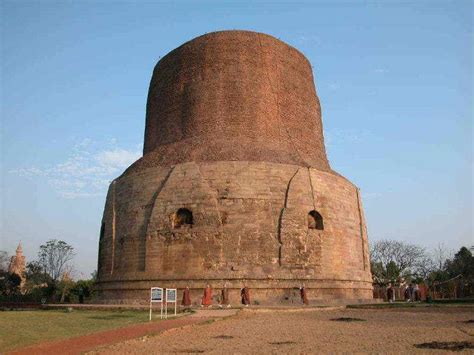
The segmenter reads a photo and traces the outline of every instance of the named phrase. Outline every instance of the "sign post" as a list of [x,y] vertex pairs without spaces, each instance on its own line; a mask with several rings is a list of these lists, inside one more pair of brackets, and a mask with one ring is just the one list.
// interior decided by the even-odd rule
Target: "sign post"
[[151,322],[152,314],[152,309],[153,303],[160,303],[160,319],[164,318],[163,317],[163,288],[156,287],[152,287],[150,291],[150,304],[149,319]]
[[166,296],[165,301],[166,305],[165,312],[165,318],[167,318],[168,314],[168,303],[174,303],[174,314],[176,317],[177,311],[177,289],[166,289]]

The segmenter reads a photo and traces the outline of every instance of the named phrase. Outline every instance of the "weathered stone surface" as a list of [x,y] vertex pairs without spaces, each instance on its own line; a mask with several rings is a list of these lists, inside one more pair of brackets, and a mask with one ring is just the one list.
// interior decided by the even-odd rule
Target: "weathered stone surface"
[[346,179],[331,170],[327,161],[323,141],[319,102],[316,95],[310,65],[301,53],[270,36],[251,32],[227,31],[202,36],[174,50],[158,63],[153,74],[148,101],[144,156],[110,185],[105,206],[99,246],[99,292],[106,302],[147,302],[150,286],[190,288],[193,301],[198,302],[207,283],[217,290],[227,281],[231,302],[239,302],[239,289],[245,284],[251,289],[252,299],[261,302],[285,302],[294,288],[305,282],[309,299],[370,299],[372,295],[366,227],[358,189]]

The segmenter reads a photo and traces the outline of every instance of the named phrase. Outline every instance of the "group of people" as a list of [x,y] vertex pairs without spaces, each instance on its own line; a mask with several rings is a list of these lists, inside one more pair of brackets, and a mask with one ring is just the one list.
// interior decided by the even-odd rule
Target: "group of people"
[[[414,285],[410,283],[409,285],[405,287],[404,292],[404,300],[407,302],[417,302],[421,301],[421,292],[418,285],[416,284]],[[387,294],[387,300],[391,303],[395,301],[395,291],[393,286],[392,283],[389,283],[386,290]]]
[[409,284],[409,286],[405,288],[404,294],[404,298],[406,302],[417,302],[421,301],[421,296],[419,287],[417,284],[413,285],[414,284]]
[[[201,299],[201,307],[212,307],[212,290],[211,285],[207,284],[203,295]],[[230,307],[229,296],[228,290],[225,284],[221,291],[221,296],[220,298],[219,307]],[[192,304],[189,287],[188,285],[184,290],[181,305],[184,307],[190,307]],[[248,306],[250,305],[250,293],[248,287],[244,286],[241,290],[241,301],[243,305]]]
[[[201,307],[212,307],[212,290],[211,285],[207,284],[203,295],[201,299]],[[229,295],[226,283],[224,284],[220,296],[219,307],[230,307]],[[241,302],[243,305],[248,307],[250,304],[250,292],[249,287],[245,286],[240,290]],[[185,286],[187,287],[183,291],[183,295],[182,299],[181,306],[186,307],[190,307],[192,304],[189,286]],[[304,285],[299,288],[302,302],[305,306],[309,304]]]

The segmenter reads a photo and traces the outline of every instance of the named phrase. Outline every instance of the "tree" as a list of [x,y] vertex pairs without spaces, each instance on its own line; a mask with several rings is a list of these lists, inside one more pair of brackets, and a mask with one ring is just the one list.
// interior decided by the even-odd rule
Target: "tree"
[[445,244],[443,243],[438,243],[438,245],[434,248],[432,253],[434,266],[436,269],[436,271],[441,271],[445,270],[445,265],[447,260],[451,259],[453,256],[453,251],[447,248]]
[[8,272],[10,258],[7,252],[3,251],[0,251],[0,294],[4,296],[15,295],[19,295],[20,291],[21,277],[14,273],[10,273]]
[[10,259],[7,252],[5,251],[0,251],[0,271],[4,271],[4,272],[8,271],[9,261]]
[[52,283],[55,284],[59,281],[65,272],[70,272],[72,267],[71,262],[75,254],[72,246],[61,240],[52,239],[45,244],[40,246],[40,249],[38,253],[38,265],[42,268],[43,272],[50,276]]
[[60,303],[64,303],[65,301],[69,301],[69,296],[71,289],[75,286],[75,282],[71,279],[70,275],[66,272],[62,275],[61,279],[58,284],[58,290],[60,291],[61,295],[60,299]]
[[53,297],[55,290],[55,286],[52,281],[51,277],[45,273],[41,265],[38,261],[33,261],[26,264],[25,277],[26,280],[25,285],[26,293],[30,299],[38,302],[44,298],[48,299]]
[[41,288],[46,286],[44,285],[51,285],[52,281],[51,277],[46,273],[44,271],[41,265],[36,261],[32,261],[27,264],[25,273],[26,285],[27,293],[36,288]]
[[423,277],[429,273],[432,266],[431,260],[427,254],[425,249],[419,246],[399,241],[387,240],[375,241],[371,246],[370,250],[372,270],[374,281],[384,284],[402,278],[412,278]]
[[470,250],[466,247],[462,247],[455,255],[453,259],[446,262],[446,270],[450,277],[454,277],[460,275],[469,280],[474,280],[474,258]]
[[14,273],[9,273],[4,271],[0,271],[0,294],[5,296],[12,295],[20,295],[20,291],[21,277]]
[[81,300],[81,294],[83,298],[88,298],[92,296],[93,296],[94,291],[95,281],[92,277],[92,279],[84,280],[78,280],[75,284],[71,291],[77,298],[79,300]]
[[386,266],[386,276],[388,280],[398,280],[400,277],[401,276],[400,271],[401,271],[397,264],[393,261],[390,261]]

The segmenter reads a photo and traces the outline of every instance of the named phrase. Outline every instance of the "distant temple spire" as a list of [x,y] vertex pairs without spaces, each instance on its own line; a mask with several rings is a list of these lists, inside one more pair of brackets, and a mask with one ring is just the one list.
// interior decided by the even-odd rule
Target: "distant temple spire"
[[21,279],[21,283],[20,288],[23,288],[25,282],[25,278],[24,274],[26,269],[26,260],[24,255],[23,254],[22,246],[21,241],[20,241],[16,250],[16,255],[11,257],[8,272],[17,274]]

